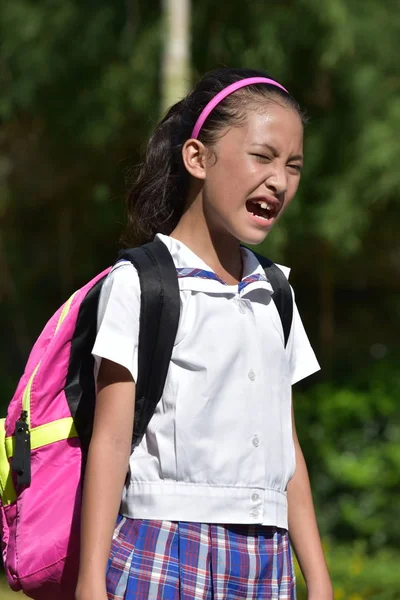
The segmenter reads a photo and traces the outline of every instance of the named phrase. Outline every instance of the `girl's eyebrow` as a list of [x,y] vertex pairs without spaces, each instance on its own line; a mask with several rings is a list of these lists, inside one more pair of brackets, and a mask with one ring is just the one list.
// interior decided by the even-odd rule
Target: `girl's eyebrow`
[[[279,156],[279,153],[277,149],[273,146],[272,145],[265,142],[261,142],[263,143],[255,143],[251,145],[256,146],[264,148],[270,151],[274,156],[275,157]],[[298,154],[290,157],[290,160],[294,161],[298,160],[302,162],[303,162],[304,158],[302,154]]]

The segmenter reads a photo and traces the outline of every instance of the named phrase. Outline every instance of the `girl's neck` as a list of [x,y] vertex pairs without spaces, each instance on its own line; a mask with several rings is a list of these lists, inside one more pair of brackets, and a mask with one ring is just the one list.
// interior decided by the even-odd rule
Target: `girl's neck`
[[183,243],[188,247],[204,262],[212,268],[214,272],[228,284],[234,284],[239,282],[242,277],[242,260],[239,241],[227,232],[219,231],[212,231],[207,223],[202,210],[198,210],[195,204],[193,204],[183,215],[176,228],[172,231],[170,235]]

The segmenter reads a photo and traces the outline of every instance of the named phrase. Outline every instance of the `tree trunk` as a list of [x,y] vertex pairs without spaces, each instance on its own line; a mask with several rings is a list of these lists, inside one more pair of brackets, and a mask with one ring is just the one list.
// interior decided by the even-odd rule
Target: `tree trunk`
[[163,0],[164,4],[165,40],[162,70],[162,105],[161,107],[163,115],[168,108],[186,95],[190,88],[190,34],[189,30],[190,14],[190,0]]

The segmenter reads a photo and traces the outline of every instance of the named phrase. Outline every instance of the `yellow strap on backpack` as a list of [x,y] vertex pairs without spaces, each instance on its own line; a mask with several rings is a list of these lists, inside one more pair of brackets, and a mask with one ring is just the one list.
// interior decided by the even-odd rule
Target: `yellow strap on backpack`
[[[11,475],[11,469],[9,459],[13,457],[14,451],[15,440],[14,436],[5,437],[5,419],[0,419],[0,494],[3,505],[9,504],[16,500],[16,495]],[[36,449],[68,438],[77,437],[77,432],[72,417],[66,417],[34,428],[30,431],[31,439],[31,451]]]
[[5,419],[0,419],[0,495],[2,503],[4,506],[11,503],[16,500],[16,495],[11,475],[11,469],[8,456],[7,457],[5,430]]

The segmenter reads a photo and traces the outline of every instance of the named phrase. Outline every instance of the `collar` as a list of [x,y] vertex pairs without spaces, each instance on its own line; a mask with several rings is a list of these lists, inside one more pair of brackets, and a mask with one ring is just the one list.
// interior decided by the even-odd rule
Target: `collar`
[[[219,278],[211,268],[187,246],[178,240],[169,236],[162,234],[158,234],[154,237],[165,244],[170,252],[177,269],[179,286],[180,290],[201,291],[216,294],[244,296],[255,289],[265,289],[271,293],[273,290],[271,285],[266,277],[265,272],[255,255],[247,247],[241,247],[243,263],[243,275],[240,284],[228,285]],[[278,265],[284,273],[287,278],[289,274],[290,269]]]

